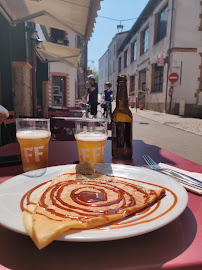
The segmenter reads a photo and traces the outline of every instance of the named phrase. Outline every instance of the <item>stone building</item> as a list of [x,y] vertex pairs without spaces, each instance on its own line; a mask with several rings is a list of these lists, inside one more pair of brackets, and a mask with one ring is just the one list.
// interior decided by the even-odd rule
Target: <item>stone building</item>
[[114,37],[109,45],[108,49],[109,57],[109,80],[107,81],[110,81],[112,85],[112,89],[116,92],[117,84],[117,75],[118,71],[117,58],[117,51],[120,46],[121,45],[123,41],[126,37],[128,33],[128,31],[124,31],[126,32],[117,33]]
[[[202,0],[150,0],[139,17],[136,21],[117,51],[116,65],[119,69],[116,75],[125,74],[128,76],[128,86],[129,92],[135,91],[137,96],[139,90],[145,91],[145,108],[155,110],[162,112],[171,110],[171,113],[192,116],[202,117],[202,44]],[[177,73],[179,78],[177,82],[173,84],[169,80],[169,75],[173,73]],[[169,89],[173,88],[172,104],[170,105]],[[159,63],[158,59],[161,54],[165,55],[165,61]]]
[[98,80],[99,92],[103,94],[104,89],[104,85],[107,81],[111,82],[112,85],[112,89],[116,91],[116,84],[118,68],[117,67],[117,50],[123,41],[126,36],[128,32],[129,31],[125,32],[117,33],[112,40],[108,47],[108,49],[104,54],[99,60],[99,71],[98,75],[99,81]]

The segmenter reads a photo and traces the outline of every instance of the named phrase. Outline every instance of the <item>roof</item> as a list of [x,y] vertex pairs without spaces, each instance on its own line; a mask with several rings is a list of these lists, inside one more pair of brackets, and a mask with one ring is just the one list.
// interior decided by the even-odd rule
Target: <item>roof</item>
[[160,4],[162,0],[149,0],[148,4],[147,4],[142,12],[132,27],[125,39],[121,45],[118,50],[118,54],[122,51],[134,36],[145,22],[147,21],[148,17],[152,14],[156,7]]
[[115,35],[112,39],[112,40],[109,45],[108,47],[108,49],[116,37],[126,33],[129,33],[129,31],[123,31],[125,32],[121,32],[116,34]]
[[100,57],[98,61],[103,58],[108,51],[110,46],[111,46],[112,42],[114,41],[116,37],[122,35],[120,34],[125,34],[130,32],[128,31],[123,31],[125,32],[121,32],[116,34],[115,35],[112,39],[112,40],[108,46],[108,48],[102,56]]

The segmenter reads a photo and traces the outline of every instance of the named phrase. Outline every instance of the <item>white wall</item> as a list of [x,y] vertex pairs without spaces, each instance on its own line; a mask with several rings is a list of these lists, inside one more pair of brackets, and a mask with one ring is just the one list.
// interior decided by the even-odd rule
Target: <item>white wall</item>
[[117,51],[120,46],[127,35],[128,32],[122,32],[124,33],[120,33],[116,34],[109,46],[109,51],[111,51],[111,59],[109,59],[109,66],[111,63],[111,72],[109,72],[109,80],[112,85],[112,89],[116,94],[117,88],[117,82],[118,70],[118,66]]
[[174,18],[175,26],[173,29],[173,33],[174,37],[173,44],[174,47],[193,48],[196,48],[201,46],[201,38],[202,34],[201,33],[198,29],[200,24],[200,20],[199,16],[201,12],[200,0],[175,0],[174,3]]
[[[59,73],[67,74],[69,75],[68,86],[68,92],[67,92],[69,100],[68,105],[69,106],[75,106],[75,83],[77,80],[77,69],[68,65],[62,63],[56,62],[54,63],[50,63],[50,73]],[[59,74],[57,75],[61,76]]]
[[76,47],[76,41],[77,35],[75,33],[69,32],[68,33],[69,47],[77,48]]
[[200,71],[199,72],[200,59],[198,53],[194,52],[192,53],[180,52],[176,52],[172,54],[172,59],[171,72],[176,72],[180,75],[181,61],[182,63],[182,71],[181,82],[180,84],[180,80],[175,84],[174,89],[173,102],[179,103],[180,100],[185,100],[186,105],[187,104],[195,104],[196,102],[195,94],[198,88],[199,84],[198,80]]
[[99,93],[103,93],[104,91],[104,84],[109,80],[108,76],[109,78],[108,71],[109,73],[108,68],[108,49],[103,56],[99,59],[99,63],[98,78],[98,87]]
[[[75,106],[75,83],[77,86],[77,69],[69,65],[62,63],[58,62],[52,63],[50,63],[50,73],[62,73],[68,75],[69,75],[68,86],[67,95],[68,93],[68,106]],[[75,48],[76,48],[76,41],[77,36],[75,33],[71,33],[69,32],[68,34],[69,46]]]

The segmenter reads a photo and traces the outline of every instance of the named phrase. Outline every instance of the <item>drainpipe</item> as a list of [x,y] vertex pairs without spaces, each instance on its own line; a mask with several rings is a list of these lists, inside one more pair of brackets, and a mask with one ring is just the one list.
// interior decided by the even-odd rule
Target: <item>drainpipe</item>
[[171,19],[171,23],[170,38],[169,43],[168,58],[168,62],[167,77],[166,89],[165,102],[165,112],[167,112],[167,107],[168,91],[168,86],[169,78],[170,64],[171,48],[172,39],[173,27],[173,18],[174,4],[174,0],[172,0],[172,6],[171,11],[172,9]]
[[32,92],[33,110],[33,116],[36,117],[37,117],[37,97],[36,80],[36,35],[35,24],[33,23],[31,23],[31,53],[32,71]]

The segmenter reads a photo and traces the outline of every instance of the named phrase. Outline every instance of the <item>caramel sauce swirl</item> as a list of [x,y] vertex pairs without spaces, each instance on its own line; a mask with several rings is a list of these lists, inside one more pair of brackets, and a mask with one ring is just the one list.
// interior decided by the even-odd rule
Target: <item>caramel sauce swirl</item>
[[[76,219],[81,222],[86,222],[88,218],[110,215],[126,211],[130,207],[134,206],[137,203],[133,194],[138,192],[142,199],[145,207],[135,220],[124,221],[116,223],[109,227],[114,229],[127,227],[142,223],[149,222],[141,219],[148,217],[158,209],[162,201],[158,201],[153,210],[147,206],[149,198],[149,195],[141,186],[137,185],[137,182],[147,184],[146,182],[122,177],[108,176],[111,178],[106,180],[103,176],[102,180],[96,181],[96,179],[82,179],[70,180],[59,182],[47,188],[39,200],[38,205],[47,211],[47,215],[40,212],[35,212],[35,214],[43,215],[52,220],[58,221],[62,221],[68,218],[73,220]],[[22,197],[20,205],[22,210],[32,214],[30,211],[25,209],[26,205],[33,204],[30,199],[34,191],[45,185],[48,181],[31,189]],[[174,199],[174,203],[170,208],[160,215],[150,220],[151,221],[158,218],[172,210],[172,208],[177,204],[177,196],[169,189],[165,188],[165,189],[173,195]],[[151,186],[160,188],[164,188],[154,184],[148,184]],[[136,182],[135,184],[124,181],[125,179]],[[151,190],[150,195],[156,195],[155,191]],[[69,173],[69,175],[75,175],[77,174]],[[109,196],[110,192],[114,196]],[[66,196],[68,196],[68,201],[66,197]]]
[[[55,219],[59,221],[57,217],[61,218],[63,221],[67,218],[80,220],[85,222],[86,219],[94,217],[110,215],[120,213],[135,205],[136,203],[134,194],[138,192],[140,197],[142,195],[143,204],[147,205],[149,196],[142,188],[133,184],[114,179],[104,179],[97,181],[94,179],[81,179],[62,181],[48,187],[41,196],[37,204],[51,214],[51,217],[45,214],[48,218]],[[28,191],[23,197],[21,201],[21,210],[25,211],[24,204],[25,200],[27,200],[27,204],[33,204],[30,200],[31,194],[38,188],[47,183],[47,182],[35,187]],[[35,214],[43,214],[40,212],[35,212]]]

